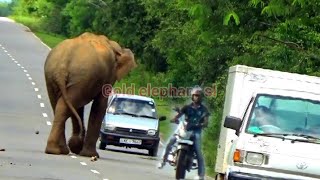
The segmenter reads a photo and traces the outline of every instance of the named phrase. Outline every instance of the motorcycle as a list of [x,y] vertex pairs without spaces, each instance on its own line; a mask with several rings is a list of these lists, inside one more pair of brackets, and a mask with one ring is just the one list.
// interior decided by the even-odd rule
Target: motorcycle
[[[168,156],[167,161],[171,166],[175,167],[176,175],[176,179],[184,179],[186,174],[186,171],[190,172],[192,170],[198,169],[197,160],[196,154],[194,148],[194,131],[192,131],[193,126],[189,124],[185,121],[180,121],[180,123],[175,134],[175,135],[177,139],[176,143],[174,144]],[[179,112],[179,109],[176,108],[175,111]],[[199,126],[198,124],[193,127],[195,127]],[[204,115],[202,118],[203,119]]]

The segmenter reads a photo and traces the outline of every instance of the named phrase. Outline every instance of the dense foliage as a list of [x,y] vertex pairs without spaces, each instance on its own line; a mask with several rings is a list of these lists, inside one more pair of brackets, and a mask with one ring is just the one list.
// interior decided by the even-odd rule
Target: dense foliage
[[4,2],[0,1],[0,17],[5,17],[11,14],[12,12],[12,10],[11,10],[13,6],[13,5],[12,3]]
[[[220,124],[224,99],[224,94],[228,67],[235,64],[243,64],[258,67],[315,75],[320,75],[317,70],[320,65],[320,54],[319,50],[320,44],[320,1],[316,0],[181,0],[171,1],[149,0],[44,0],[14,0],[14,15],[31,16],[39,19],[46,31],[70,37],[76,36],[85,31],[89,31],[103,34],[134,50],[139,63],[144,64],[142,71],[146,70],[153,77],[146,79],[157,83],[158,86],[166,86],[170,83],[177,87],[199,84],[203,86],[211,86],[214,82],[217,86],[217,97],[207,97],[208,104],[214,115],[209,128],[206,132],[204,146],[207,167],[210,171],[214,169],[216,145],[218,140]],[[138,84],[143,86],[146,80]],[[139,82],[144,79],[134,78]]]

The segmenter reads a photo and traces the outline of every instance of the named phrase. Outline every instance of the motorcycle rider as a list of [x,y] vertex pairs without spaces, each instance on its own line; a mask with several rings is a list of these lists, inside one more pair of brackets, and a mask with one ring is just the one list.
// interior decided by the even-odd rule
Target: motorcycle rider
[[[198,173],[199,179],[204,179],[205,171],[204,159],[201,150],[201,145],[202,141],[201,140],[202,128],[207,127],[208,123],[208,117],[210,114],[206,106],[202,104],[203,93],[201,88],[200,87],[196,87],[192,89],[191,93],[192,103],[184,106],[176,116],[170,121],[172,121],[178,124],[179,122],[179,118],[183,115],[185,115],[185,121],[188,122],[188,130],[193,130],[195,135],[194,139],[194,143],[195,151],[198,163]],[[162,159],[162,162],[160,163],[158,168],[162,168],[166,163],[168,155],[171,150],[172,146],[176,143],[176,134],[174,134],[170,139],[170,140],[166,147],[165,152]],[[205,115],[203,122],[200,122],[203,115]]]

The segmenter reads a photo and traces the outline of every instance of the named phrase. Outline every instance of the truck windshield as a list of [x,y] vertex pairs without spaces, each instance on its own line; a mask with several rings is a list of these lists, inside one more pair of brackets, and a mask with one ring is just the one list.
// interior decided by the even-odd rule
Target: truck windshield
[[121,98],[115,98],[110,105],[107,110],[107,113],[118,114],[125,114],[130,115],[143,117],[155,119],[157,117],[154,103],[150,101],[138,100],[139,99]]
[[257,96],[254,106],[253,111],[251,112],[246,130],[247,133],[258,134],[274,134],[299,135],[301,138],[301,135],[320,138],[320,102],[311,100],[303,99],[281,96],[275,96],[262,94]]

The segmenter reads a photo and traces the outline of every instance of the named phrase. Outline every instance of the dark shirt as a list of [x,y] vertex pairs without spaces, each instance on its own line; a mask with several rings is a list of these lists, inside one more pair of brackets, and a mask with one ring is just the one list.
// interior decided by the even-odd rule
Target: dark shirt
[[189,127],[194,130],[198,130],[202,129],[200,127],[194,128],[193,127],[198,124],[203,123],[203,117],[209,116],[210,115],[206,107],[202,104],[201,103],[199,107],[193,107],[193,106],[192,102],[191,104],[187,105],[184,106],[181,110],[180,114],[185,114],[185,121],[188,122],[188,127]]

